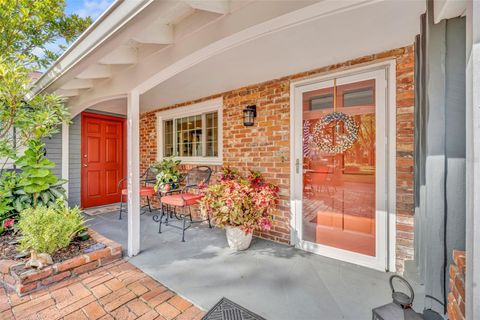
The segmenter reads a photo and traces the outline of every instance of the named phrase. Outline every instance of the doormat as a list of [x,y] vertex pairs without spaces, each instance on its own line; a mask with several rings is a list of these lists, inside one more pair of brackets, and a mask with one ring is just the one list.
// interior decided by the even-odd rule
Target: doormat
[[104,206],[94,207],[82,210],[84,211],[82,212],[89,216],[94,216],[106,213],[115,212],[113,211],[119,212],[120,208],[120,204],[119,203],[117,204],[113,204]]
[[266,320],[266,319],[254,313],[235,303],[224,297],[201,319],[204,320]]

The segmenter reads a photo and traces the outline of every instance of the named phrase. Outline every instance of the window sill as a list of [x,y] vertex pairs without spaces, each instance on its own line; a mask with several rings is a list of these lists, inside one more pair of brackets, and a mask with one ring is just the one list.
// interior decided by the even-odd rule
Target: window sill
[[175,160],[180,160],[181,164],[194,165],[212,165],[219,166],[223,165],[223,160],[218,158],[213,158],[193,157],[174,157]]

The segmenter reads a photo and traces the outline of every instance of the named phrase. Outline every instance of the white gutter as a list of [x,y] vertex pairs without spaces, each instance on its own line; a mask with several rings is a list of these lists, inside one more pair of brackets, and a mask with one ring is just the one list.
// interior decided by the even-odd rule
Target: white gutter
[[42,92],[63,75],[72,68],[114,34],[152,2],[155,0],[130,1],[120,0],[116,0],[106,11],[73,42],[69,47],[48,69],[34,84],[28,98],[30,98]]

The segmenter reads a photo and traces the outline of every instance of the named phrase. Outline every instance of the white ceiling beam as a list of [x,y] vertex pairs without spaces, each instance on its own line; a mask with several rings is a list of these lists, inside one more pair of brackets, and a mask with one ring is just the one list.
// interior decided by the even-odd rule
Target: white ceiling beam
[[56,94],[63,97],[72,97],[80,95],[80,94],[79,90],[75,89],[76,90],[71,90],[59,89],[55,91]]
[[104,57],[99,61],[100,64],[109,65],[116,65],[133,64],[137,63],[137,49],[129,46],[124,45],[119,47]]
[[84,89],[88,89],[93,87],[93,83],[91,80],[87,79],[72,79],[62,86],[61,85],[61,89],[67,90]]
[[229,13],[230,7],[230,5],[229,0],[186,0],[186,3],[195,9],[212,12],[220,14],[225,14]]
[[132,39],[135,41],[144,44],[172,44],[174,41],[174,29],[172,25],[169,25],[160,23],[156,23],[151,26],[143,31]]
[[111,73],[110,66],[108,65],[97,64],[89,67],[82,72],[78,75],[77,74],[76,78],[81,79],[100,79],[109,78],[111,77]]

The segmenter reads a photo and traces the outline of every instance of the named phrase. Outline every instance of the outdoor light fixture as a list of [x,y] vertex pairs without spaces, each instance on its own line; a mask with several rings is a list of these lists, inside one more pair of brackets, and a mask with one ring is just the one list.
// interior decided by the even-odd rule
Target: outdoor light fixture
[[254,120],[257,115],[256,110],[256,105],[250,105],[252,106],[248,106],[243,110],[244,120],[244,126],[253,126],[254,124]]

